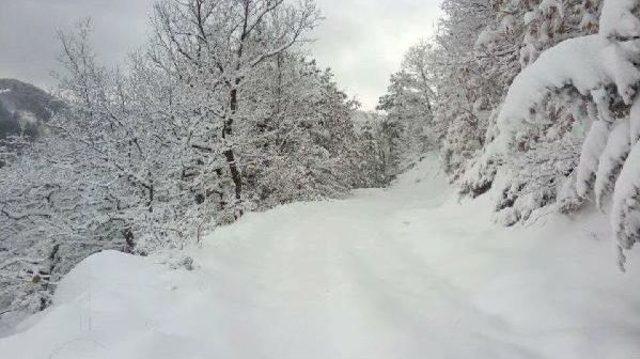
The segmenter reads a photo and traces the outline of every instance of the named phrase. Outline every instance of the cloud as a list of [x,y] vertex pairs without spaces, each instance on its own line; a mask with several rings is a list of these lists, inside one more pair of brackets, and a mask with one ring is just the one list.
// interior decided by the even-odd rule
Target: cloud
[[[404,52],[420,38],[430,34],[438,14],[438,0],[317,0],[326,19],[312,36],[318,40],[309,49],[321,66],[332,68],[341,87],[360,100],[366,109],[373,109],[379,96],[384,93],[390,74],[398,69]],[[143,44],[147,29],[147,17],[154,0],[0,0],[0,77],[14,77],[47,87],[54,83],[49,73],[57,67],[56,56],[59,50],[55,34],[56,29],[68,29],[80,18],[90,16],[94,18],[96,48],[101,59],[110,64],[116,64],[123,60],[130,50]]]
[[338,78],[340,84],[347,92],[357,96],[366,109],[373,109],[377,102],[377,98],[385,92],[390,74],[399,69],[404,52],[421,38],[430,36],[439,12],[439,2],[434,0],[319,0],[319,5],[327,19],[318,30],[318,40],[314,47],[314,52],[321,65],[332,67]]
[[59,52],[59,45],[56,35],[57,29],[68,30],[81,18],[92,16],[95,27],[95,41],[97,53],[104,62],[111,64],[116,64],[123,60],[130,50],[141,45],[145,37],[148,12],[152,4],[152,0],[0,0],[0,69],[0,77],[12,77],[31,82],[44,87],[52,86],[53,80],[49,74],[57,67],[57,56]]

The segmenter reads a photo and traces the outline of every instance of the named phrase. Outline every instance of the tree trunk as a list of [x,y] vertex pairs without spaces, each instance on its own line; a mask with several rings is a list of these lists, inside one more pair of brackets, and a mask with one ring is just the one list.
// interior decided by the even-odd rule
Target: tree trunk
[[123,248],[123,252],[126,253],[131,254],[134,252],[135,248],[134,235],[132,230],[131,227],[127,226],[123,229],[123,234],[125,241],[124,247]]
[[[237,165],[236,158],[233,148],[229,146],[223,153],[227,162],[233,183],[234,183],[235,191],[234,217],[237,219],[243,215],[242,202],[242,177]],[[223,139],[227,139],[232,136],[233,132],[232,128],[234,120],[234,118],[238,108],[237,89],[234,88],[230,90],[230,107],[231,113],[225,121],[223,128],[223,133],[222,135]],[[240,79],[235,80],[236,86],[240,81]]]

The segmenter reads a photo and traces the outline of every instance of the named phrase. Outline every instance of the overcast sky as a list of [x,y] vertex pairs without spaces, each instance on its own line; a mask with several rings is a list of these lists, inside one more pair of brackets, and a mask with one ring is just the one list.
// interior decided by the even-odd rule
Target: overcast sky
[[[313,36],[317,40],[310,50],[321,66],[332,68],[339,84],[350,95],[359,99],[367,109],[373,109],[379,96],[385,92],[389,75],[398,68],[405,50],[420,38],[429,36],[438,16],[438,0],[317,0],[326,19]],[[154,0],[0,0],[0,77],[12,77],[48,87],[53,83],[49,73],[55,69],[58,50],[55,32],[57,28],[67,28],[80,18],[88,16],[93,17],[95,26],[95,43],[98,53],[105,62],[112,64],[122,60],[130,49],[140,45],[144,39],[147,27],[147,15]]]

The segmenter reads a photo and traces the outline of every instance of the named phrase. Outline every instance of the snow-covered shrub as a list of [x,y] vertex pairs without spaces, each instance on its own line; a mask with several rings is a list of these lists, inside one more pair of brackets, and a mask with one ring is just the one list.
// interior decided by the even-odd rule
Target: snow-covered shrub
[[[498,219],[504,223],[512,224],[521,220],[527,221],[536,210],[554,203],[562,197],[564,202],[563,211],[580,208],[581,201],[574,201],[567,191],[567,178],[573,174],[580,158],[580,153],[586,125],[581,120],[588,111],[589,105],[575,90],[565,89],[551,93],[537,106],[530,111],[530,120],[514,139],[512,149],[509,154],[501,157],[502,165],[500,171],[510,173],[506,177],[512,179],[505,184],[504,193],[508,193],[509,201],[500,200],[497,207]],[[498,160],[493,156],[489,156],[494,162]],[[509,217],[504,221],[502,217]]]
[[515,79],[503,104],[498,120],[500,134],[489,150],[508,156],[519,150],[522,144],[521,138],[531,138],[526,135],[532,127],[547,121],[558,124],[558,120],[548,116],[538,117],[536,109],[542,104],[561,103],[554,90],[571,88],[580,93],[573,96],[586,102],[572,115],[587,131],[583,138],[578,166],[569,166],[567,176],[572,173],[575,180],[575,194],[583,199],[592,198],[603,208],[608,208],[605,202],[611,195],[612,199],[610,214],[614,232],[622,248],[630,249],[638,239],[640,228],[637,211],[638,191],[637,155],[639,99],[637,91],[640,80],[640,71],[636,65],[640,59],[640,22],[637,11],[639,3],[635,0],[608,0],[603,3],[599,34],[567,40],[544,52]]
[[[499,131],[500,124],[498,123],[501,106],[510,86],[518,74],[536,61],[543,51],[566,39],[594,32],[594,27],[584,26],[583,19],[598,13],[599,2],[585,1],[546,1],[508,1],[498,2],[498,8],[502,10],[496,14],[497,18],[510,23],[509,27],[499,26],[501,36],[495,40],[495,45],[490,49],[482,48],[485,56],[479,56],[475,61],[482,64],[488,71],[502,77],[501,82],[494,82],[490,104],[491,114],[482,151],[474,157],[481,161],[488,157],[484,148],[492,142]],[[540,101],[540,108],[532,109],[531,115],[539,119],[542,125],[530,127],[527,133],[520,133],[519,152],[529,152],[533,149],[533,153],[520,157],[531,164],[537,162],[535,151],[555,153],[553,142],[557,140],[566,141],[562,138],[566,133],[575,139],[577,128],[575,112],[577,107],[582,105],[580,96],[560,91],[556,94],[551,94]],[[545,193],[552,193],[556,191],[556,184],[539,185],[548,180],[549,168],[564,166],[560,164],[554,164],[554,156],[544,161],[540,169],[532,168],[528,176],[538,183],[521,189],[530,193],[536,186],[541,191],[536,198],[546,198]],[[461,168],[465,174],[462,184],[464,189],[466,182],[493,182],[491,176],[480,179],[474,177],[473,169]],[[565,145],[556,144],[562,154],[559,160],[564,161],[569,154]],[[504,162],[515,163],[517,159],[492,159],[493,166]],[[548,125],[558,119],[565,124]],[[515,164],[520,169],[526,165]],[[541,178],[535,178],[537,173],[541,173]],[[566,172],[563,169],[554,173]],[[565,139],[571,143],[575,140]],[[530,181],[525,177],[524,182]],[[543,144],[536,144],[539,140]],[[490,174],[496,171],[486,172]]]

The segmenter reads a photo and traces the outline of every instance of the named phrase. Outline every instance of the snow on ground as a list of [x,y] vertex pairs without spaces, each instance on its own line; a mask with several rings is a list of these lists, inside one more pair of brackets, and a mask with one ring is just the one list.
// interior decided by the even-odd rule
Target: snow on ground
[[210,236],[203,248],[188,250],[195,260],[195,271],[164,264],[180,262],[180,254],[139,258],[108,251],[85,260],[61,282],[53,307],[21,324],[14,335],[0,339],[0,357],[36,359],[115,358],[121,359],[260,358],[367,358],[640,358],[640,258],[633,258],[627,275],[618,271],[612,241],[606,237],[607,221],[596,214],[581,221],[545,216],[532,227],[507,230],[490,224],[489,198],[459,205],[454,200],[433,159],[428,159],[390,189],[359,191],[350,200],[295,204],[264,213],[252,214]]

